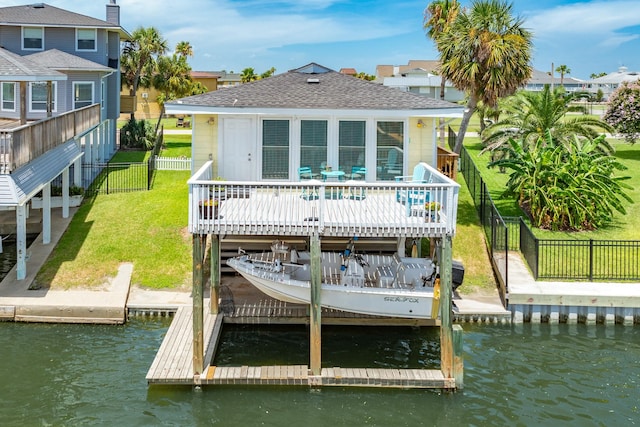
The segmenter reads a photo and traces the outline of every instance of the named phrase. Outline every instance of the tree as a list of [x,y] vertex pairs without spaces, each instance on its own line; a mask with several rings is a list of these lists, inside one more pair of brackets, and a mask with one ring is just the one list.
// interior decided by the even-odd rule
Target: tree
[[564,83],[564,78],[565,74],[569,74],[571,73],[571,69],[566,65],[562,64],[563,65],[559,65],[555,70],[556,72],[560,73],[560,78],[561,76],[560,83],[562,86]]
[[[603,132],[610,132],[614,129],[604,121],[587,115],[567,116],[568,112],[579,112],[586,113],[586,106],[571,103],[582,94],[577,93],[567,94],[562,87],[557,87],[552,90],[546,84],[541,92],[520,91],[505,100],[503,104],[503,119],[487,127],[481,136],[486,147],[483,151],[495,151],[510,138],[515,137],[522,140],[525,145],[529,147],[533,145],[548,132],[555,143],[569,144],[575,136],[582,139],[595,139]],[[600,143],[600,149],[605,153],[613,153],[613,148],[603,139]]]
[[[131,39],[125,42],[121,56],[121,64],[122,80],[123,84],[127,84],[130,90],[130,95],[135,96],[142,80],[143,86],[149,86],[149,80],[153,74],[155,69],[155,61],[157,57],[164,54],[167,49],[167,42],[161,36],[158,30],[153,27],[146,28],[140,27],[133,32]],[[133,112],[130,117],[134,120],[135,116]]]
[[255,74],[254,68],[248,68],[242,69],[241,75],[241,79],[242,83],[245,83],[257,80],[259,79],[259,75]]
[[[443,34],[449,31],[460,10],[460,4],[455,0],[435,0],[426,7],[424,14],[424,27],[427,31],[427,35],[432,39],[439,51],[438,44],[441,39]],[[445,121],[442,116],[439,121],[440,137],[441,142],[444,146],[445,140]],[[446,77],[442,74],[440,86],[440,99],[445,100],[445,93]]]
[[157,101],[161,109],[161,113],[156,126],[156,132],[160,125],[161,119],[164,115],[164,106],[166,102],[187,96],[204,93],[208,90],[201,83],[193,81],[191,77],[191,68],[187,62],[187,58],[192,52],[191,45],[187,42],[181,42],[176,46],[175,53],[171,56],[160,56],[156,61],[156,71],[153,76],[151,81],[153,86],[159,91]]
[[455,87],[468,92],[468,101],[456,140],[454,152],[460,152],[469,121],[480,101],[491,107],[495,106],[499,98],[512,94],[530,78],[532,71],[530,63],[531,56],[532,34],[523,27],[523,20],[512,15],[512,5],[499,0],[475,0],[470,8],[459,13],[450,30],[441,34],[437,45],[440,55],[442,76],[451,81]]
[[[424,15],[424,27],[427,31],[427,35],[433,40],[437,47],[442,35],[450,30],[460,11],[460,4],[455,0],[435,0],[426,7]],[[440,99],[444,101],[445,95],[445,88],[446,78],[443,74],[441,81],[440,94]]]
[[622,134],[627,142],[634,144],[640,136],[640,80],[635,82],[624,82],[613,92],[609,98],[608,108],[603,118],[608,123],[615,128],[618,133]]
[[622,201],[633,202],[624,190],[629,188],[623,181],[629,177],[616,177],[615,172],[627,169],[612,156],[602,153],[598,148],[602,143],[597,139],[604,139],[604,134],[594,140],[574,138],[569,144],[560,144],[554,140],[548,131],[544,138],[540,138],[531,146],[522,140],[509,139],[508,143],[499,148],[506,153],[504,157],[488,165],[512,170],[503,196],[515,196],[521,208],[528,213],[534,226],[554,230],[590,230],[598,228],[611,221],[614,211],[626,214]]
[[591,79],[595,79],[607,75],[607,73],[605,72],[602,72],[598,73],[592,73],[590,76]]
[[371,81],[375,80],[376,77],[374,75],[370,75],[364,72],[358,72],[355,77],[362,80],[367,81]]
[[275,67],[271,67],[270,69],[264,72],[260,75],[260,79],[262,79],[270,77],[274,74],[276,70]]

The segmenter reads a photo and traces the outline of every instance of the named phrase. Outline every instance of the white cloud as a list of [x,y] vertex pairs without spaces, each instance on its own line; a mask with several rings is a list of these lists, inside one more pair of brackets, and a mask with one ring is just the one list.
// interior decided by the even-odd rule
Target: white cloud
[[532,29],[536,38],[552,38],[562,35],[579,36],[583,35],[591,37],[604,39],[611,38],[614,33],[624,32],[626,28],[640,25],[640,2],[636,0],[616,0],[614,1],[594,1],[583,3],[577,3],[546,9],[542,11],[532,11],[524,12],[526,19],[526,26]]

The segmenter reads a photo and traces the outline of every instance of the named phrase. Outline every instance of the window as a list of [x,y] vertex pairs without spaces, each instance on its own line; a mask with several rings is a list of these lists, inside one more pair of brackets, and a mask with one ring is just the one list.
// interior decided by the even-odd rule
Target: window
[[394,180],[396,176],[403,175],[403,161],[404,153],[403,149],[404,133],[404,127],[403,122],[387,122],[381,121],[377,123],[377,134],[376,138],[377,152],[376,156],[377,172],[377,180]]
[[[37,111],[47,111],[47,82],[31,82],[29,88],[30,86],[30,111],[36,112]],[[52,82],[52,107],[51,111],[56,111],[56,90],[57,86],[56,82]]]
[[289,179],[289,120],[263,120],[262,150],[262,179]]
[[364,166],[365,152],[365,121],[339,121],[339,169],[350,172],[353,166]]
[[15,102],[15,90],[16,84],[13,82],[2,82],[1,103],[1,107],[2,111],[15,111],[16,107]]
[[76,36],[77,44],[76,49],[79,51],[96,51],[96,36],[97,34],[96,29],[76,29]]
[[78,109],[93,104],[93,88],[94,86],[92,82],[73,82],[73,89],[74,109]]
[[23,35],[22,40],[23,44],[22,48],[25,50],[43,50],[44,46],[44,31],[42,27],[23,27],[22,32]]
[[313,173],[319,174],[323,161],[326,165],[327,159],[327,121],[323,120],[301,120],[301,129],[300,142],[301,146],[300,155],[300,166],[303,167],[307,166],[311,167]]

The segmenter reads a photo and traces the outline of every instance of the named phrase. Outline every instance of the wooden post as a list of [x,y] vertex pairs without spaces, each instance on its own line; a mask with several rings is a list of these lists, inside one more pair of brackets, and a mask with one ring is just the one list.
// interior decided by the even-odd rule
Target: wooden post
[[462,389],[464,384],[463,379],[464,370],[463,355],[463,331],[462,326],[458,325],[453,325],[453,375],[452,375],[455,380],[456,388],[458,389]]
[[210,314],[219,314],[219,293],[221,276],[220,269],[220,239],[219,235],[213,234],[211,237],[211,249],[210,262],[211,266],[210,305]]
[[310,297],[310,365],[311,374],[317,376],[321,375],[321,279],[321,257],[320,240],[318,234],[313,234],[310,239],[311,274]]
[[53,105],[53,86],[52,81],[47,81],[47,118],[52,117]]
[[42,188],[42,236],[43,244],[49,244],[51,241],[51,182],[49,182]]
[[453,357],[452,326],[451,314],[452,312],[452,243],[451,236],[446,235],[442,237],[442,243],[440,246],[439,266],[440,282],[440,311],[441,325],[440,331],[441,351],[441,370],[445,378],[451,378],[453,375]]
[[17,253],[16,258],[16,266],[17,280],[24,280],[26,276],[26,220],[27,216],[25,204],[16,206],[16,249]]
[[204,371],[203,320],[203,268],[204,250],[206,243],[206,235],[193,234],[192,238],[193,246],[193,287],[192,291],[193,309],[193,372],[194,376],[200,375]]
[[27,120],[27,103],[29,102],[27,99],[27,82],[21,81],[19,85],[20,95],[20,124],[22,125],[26,124]]

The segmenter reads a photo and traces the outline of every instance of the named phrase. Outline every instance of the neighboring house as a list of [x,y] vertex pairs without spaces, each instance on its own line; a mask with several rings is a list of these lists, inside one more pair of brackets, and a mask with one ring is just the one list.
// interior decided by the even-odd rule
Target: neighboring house
[[116,123],[120,110],[120,83],[119,60],[121,39],[129,36],[119,25],[119,6],[112,0],[106,7],[106,21],[92,18],[41,3],[0,8],[0,210],[15,211],[17,250],[16,272],[18,280],[26,277],[26,220],[30,203],[33,197],[42,192],[42,244],[49,244],[51,232],[51,183],[58,178],[62,185],[62,217],[69,216],[69,186],[83,184],[83,163],[106,162],[116,150]]
[[[399,74],[392,77],[383,77],[383,85],[399,89],[405,91],[427,96],[436,99],[440,99],[441,81],[441,77],[422,68],[416,68],[403,71]],[[457,89],[448,81],[445,84],[445,100],[451,102],[459,102],[465,99],[465,92]]]
[[[119,6],[112,0],[106,7],[106,20],[101,20],[61,9],[42,3],[0,8],[0,46],[15,54],[26,57],[44,67],[59,71],[68,77],[64,80],[52,81],[51,104],[47,107],[47,85],[45,81],[29,81],[27,91],[27,120],[35,120],[64,113],[78,107],[97,103],[101,104],[101,119],[110,121],[109,126],[115,142],[116,121],[120,113],[120,84],[119,61],[121,40],[129,36],[119,25]],[[11,97],[12,87],[16,103],[14,108],[3,108],[0,114],[6,118],[20,118],[18,83],[5,80],[2,84],[2,95]]]
[[167,114],[192,115],[193,130],[192,145],[193,172],[209,160],[214,159],[214,173],[228,180],[252,181],[273,180],[296,181],[300,179],[298,167],[309,167],[316,177],[326,167],[349,174],[354,166],[366,167],[366,181],[393,180],[396,175],[407,175],[420,160],[435,166],[437,159],[436,133],[438,117],[462,117],[463,107],[451,103],[397,90],[339,73],[317,64],[312,63],[288,72],[234,87],[185,98],[166,104]]
[[531,77],[524,87],[524,90],[531,91],[542,91],[545,86],[553,87],[562,85],[567,92],[577,92],[586,90],[586,81],[581,80],[565,75],[561,82],[561,77],[550,72],[546,72],[534,69]]
[[210,71],[210,73],[218,76],[217,83],[218,88],[226,88],[236,86],[242,83],[241,73],[227,72],[223,70],[221,71]]
[[610,94],[614,92],[623,82],[637,82],[640,78],[640,72],[632,71],[628,71],[628,67],[621,67],[616,71],[608,74],[604,76],[587,81],[588,89],[589,93],[596,94],[600,89],[603,94],[603,99],[607,100]]
[[[140,86],[137,91],[136,97],[136,104],[135,117],[138,119],[157,119],[160,114],[160,107],[157,100],[159,93],[154,87],[148,88]],[[191,77],[195,82],[199,82],[205,86],[210,92],[218,89],[218,75],[212,72],[196,71],[191,71]],[[130,93],[130,89],[124,86],[121,91],[121,95],[126,96]],[[126,120],[130,117],[130,113],[123,113],[120,118]]]

